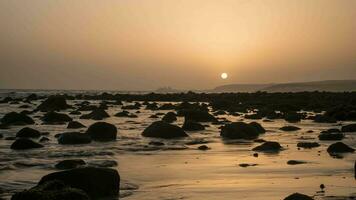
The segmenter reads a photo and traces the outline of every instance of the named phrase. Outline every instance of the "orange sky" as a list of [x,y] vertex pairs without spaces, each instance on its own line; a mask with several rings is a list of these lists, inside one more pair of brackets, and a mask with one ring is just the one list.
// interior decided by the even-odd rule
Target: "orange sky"
[[[103,1],[91,0],[1,0],[0,5],[0,64],[1,68],[0,81],[0,88],[96,89],[144,90],[167,86],[184,89],[205,89],[228,83],[262,83],[338,79],[356,79],[356,1],[352,0],[182,0],[107,0]],[[221,72],[227,72],[230,77],[224,81],[220,78]]]

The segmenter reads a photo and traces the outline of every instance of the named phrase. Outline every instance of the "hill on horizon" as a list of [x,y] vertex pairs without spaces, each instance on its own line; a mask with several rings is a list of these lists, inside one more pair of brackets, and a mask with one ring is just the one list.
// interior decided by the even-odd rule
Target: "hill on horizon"
[[218,92],[255,92],[259,91],[272,92],[291,92],[318,91],[339,92],[352,91],[356,91],[356,80],[327,80],[323,81],[299,82],[284,83],[266,84],[233,84],[218,86],[211,91]]

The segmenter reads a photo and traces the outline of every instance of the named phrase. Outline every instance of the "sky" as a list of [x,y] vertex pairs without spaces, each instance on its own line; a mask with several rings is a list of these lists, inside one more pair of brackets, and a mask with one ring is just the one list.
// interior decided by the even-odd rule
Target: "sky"
[[[209,89],[220,85],[236,83],[268,83],[346,79],[356,79],[356,0],[350,0],[174,0],[33,0],[29,1],[17,0],[0,0],[0,88],[13,89],[93,89],[126,90],[150,90],[168,86],[179,89]],[[229,77],[223,80],[220,76],[225,71]]]

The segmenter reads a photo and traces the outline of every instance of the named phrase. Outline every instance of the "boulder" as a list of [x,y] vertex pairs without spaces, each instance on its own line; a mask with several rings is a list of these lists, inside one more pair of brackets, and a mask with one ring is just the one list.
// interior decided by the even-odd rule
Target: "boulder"
[[61,144],[87,144],[91,142],[91,139],[89,135],[77,132],[65,132],[67,133],[62,133],[58,138],[58,143]]
[[341,131],[344,132],[356,132],[356,124],[350,124],[342,126]]
[[314,199],[306,195],[298,193],[295,193],[290,195],[287,197],[283,199],[285,200],[312,200]]
[[330,154],[337,153],[342,153],[353,152],[356,150],[352,148],[345,144],[341,142],[337,142],[332,144],[327,148],[327,152]]
[[171,123],[177,120],[176,113],[172,112],[169,112],[163,116],[162,121],[164,121],[168,123]]
[[67,129],[76,129],[85,128],[85,126],[81,123],[77,121],[70,121],[67,126]]
[[51,181],[49,181],[41,185],[38,185],[28,190],[23,190],[25,191],[15,193],[12,197],[11,200],[89,200],[89,196],[82,190],[70,187],[66,185],[61,181],[55,180]]
[[323,132],[325,133],[320,133],[318,137],[320,141],[321,140],[342,140],[344,138],[344,134],[340,133],[333,133]]
[[81,159],[71,159],[69,160],[63,160],[59,162],[55,165],[55,168],[63,170],[67,169],[71,169],[86,165],[85,161]]
[[100,120],[110,117],[108,113],[105,110],[101,109],[96,109],[91,112],[92,113],[86,114],[81,116],[80,119],[87,119]]
[[72,121],[72,118],[70,117],[66,114],[54,112],[49,112],[45,114],[41,119],[45,124],[62,124],[67,122]]
[[205,129],[204,125],[201,124],[197,122],[189,121],[185,120],[183,126],[182,125],[183,130],[188,131],[196,131],[203,130]]
[[295,126],[284,126],[280,128],[280,130],[285,131],[295,131],[300,130],[300,128]]
[[231,139],[256,139],[259,135],[261,133],[259,129],[255,127],[255,125],[248,124],[243,122],[232,122],[234,123],[224,125],[221,129],[220,136],[224,138]]
[[256,122],[253,122],[249,123],[249,125],[254,127],[258,132],[259,133],[261,134],[266,132],[266,131],[262,126],[262,125]]
[[22,150],[29,149],[40,148],[44,147],[44,146],[33,141],[29,139],[24,138],[20,138],[20,139],[15,140],[12,144],[10,148],[16,150]]
[[89,126],[89,127],[86,132],[93,140],[102,141],[107,141],[116,140],[117,134],[117,129],[115,125],[109,123],[103,122],[97,122]]
[[183,129],[175,125],[170,124],[162,121],[157,121],[155,122],[154,122],[149,126],[142,132],[142,136],[148,137],[152,137],[168,139],[175,138],[183,137],[187,137],[188,136],[184,131]]
[[41,133],[37,130],[27,127],[23,128],[17,132],[16,137],[31,138],[37,138],[41,136]]
[[306,161],[296,160],[290,160],[286,162],[288,163],[286,164],[291,165],[295,165],[308,163]]
[[35,123],[33,119],[30,117],[22,113],[11,112],[6,114],[5,114],[1,120],[1,123],[7,125],[22,125],[33,124]]
[[37,110],[39,110],[43,112],[58,111],[67,109],[71,107],[71,106],[68,105],[64,96],[54,95],[55,96],[50,96],[43,102],[37,107]]
[[278,142],[268,141],[252,149],[254,151],[272,152],[277,152],[281,150],[282,148],[282,147]]
[[192,110],[188,109],[190,110],[180,110],[179,113],[180,116],[184,116],[186,120],[190,121],[201,122],[213,122],[217,121],[217,119],[207,111],[203,110]]
[[198,150],[205,150],[203,151],[208,150],[211,149],[206,145],[202,145],[198,147]]
[[78,168],[57,172],[52,173],[45,176],[39,181],[38,185],[42,185],[47,183],[51,181],[58,180],[63,182],[67,186],[85,191],[91,198],[105,197],[116,196],[119,194],[120,182],[120,177],[118,171],[110,168],[103,168],[87,167],[82,168]]
[[297,145],[297,147],[304,148],[315,148],[320,146],[320,144],[316,142],[299,142]]
[[318,114],[319,115],[315,115],[313,119],[314,119],[314,122],[319,123],[335,123],[338,121],[332,117],[324,115]]

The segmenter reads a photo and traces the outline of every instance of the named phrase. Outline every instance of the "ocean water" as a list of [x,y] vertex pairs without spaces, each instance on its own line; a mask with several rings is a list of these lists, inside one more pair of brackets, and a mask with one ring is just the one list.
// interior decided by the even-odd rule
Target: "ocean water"
[[[204,131],[188,132],[189,138],[169,140],[146,138],[141,136],[142,131],[153,122],[158,120],[149,118],[153,114],[160,112],[165,113],[170,111],[152,111],[141,108],[139,113],[134,113],[138,110],[129,110],[139,118],[124,118],[114,117],[115,113],[122,111],[121,106],[111,106],[107,111],[111,117],[104,120],[115,125],[118,129],[118,139],[113,142],[95,142],[83,145],[59,145],[54,135],[58,133],[68,132],[67,125],[43,125],[39,117],[45,114],[40,112],[29,115],[35,120],[37,124],[28,126],[44,132],[50,132],[47,137],[51,140],[44,144],[44,148],[32,150],[11,150],[10,146],[13,141],[3,139],[14,135],[24,126],[13,126],[9,129],[0,130],[4,137],[0,142],[0,197],[10,200],[12,193],[35,186],[41,177],[57,170],[53,167],[59,160],[79,158],[83,160],[90,166],[109,166],[118,170],[122,179],[120,195],[122,199],[133,200],[151,200],[212,199],[271,200],[282,199],[292,193],[299,192],[313,196],[317,199],[328,199],[332,197],[356,196],[356,181],[354,175],[354,163],[356,159],[356,153],[343,154],[343,158],[333,158],[325,151],[332,141],[319,141],[317,137],[320,131],[331,128],[339,128],[341,124],[321,124],[306,120],[294,124],[302,129],[294,132],[283,132],[278,128],[290,124],[283,120],[276,120],[272,122],[264,122],[260,120],[247,120],[239,116],[219,115],[233,121],[258,121],[268,131],[259,138],[271,141],[278,141],[285,149],[277,154],[261,153],[255,158],[251,149],[260,144],[255,142],[243,140],[223,140],[219,135],[219,125],[214,125],[210,123],[202,123],[208,126]],[[11,111],[23,111],[18,107],[23,104],[0,104],[0,118],[5,114]],[[297,149],[296,144],[302,141],[318,141],[322,146],[312,149]],[[347,133],[343,142],[356,149],[356,133]],[[27,96],[30,91],[6,91],[2,90],[1,95]],[[203,151],[197,149],[201,144],[189,145],[191,141],[203,141],[212,149]],[[73,119],[88,126],[97,121],[79,119],[79,116],[71,115]],[[287,160],[302,160],[308,163],[297,165],[288,165]],[[164,142],[164,146],[155,146],[149,145],[150,140]],[[40,94],[47,94],[58,93],[58,91],[35,91]],[[257,164],[256,166],[240,167],[241,163]],[[183,118],[179,117],[175,124],[182,126]],[[320,191],[319,184],[323,184],[327,187],[324,192]],[[41,103],[36,100],[31,106],[31,110]],[[73,105],[82,101],[74,100],[67,103]],[[99,104],[101,101],[89,101],[93,104]],[[72,110],[62,111],[67,114]],[[86,128],[78,130],[84,132]],[[306,132],[313,129],[313,133]],[[60,93],[68,93],[67,90]],[[342,122],[346,124],[352,122]],[[117,165],[113,166],[116,161]]]

